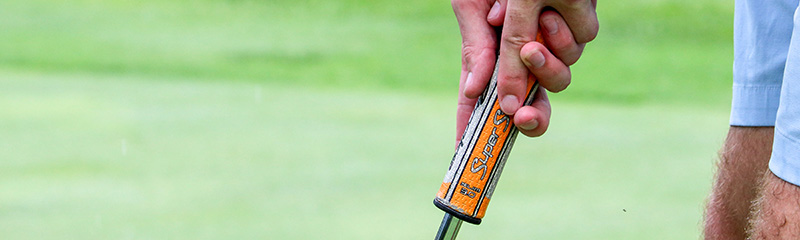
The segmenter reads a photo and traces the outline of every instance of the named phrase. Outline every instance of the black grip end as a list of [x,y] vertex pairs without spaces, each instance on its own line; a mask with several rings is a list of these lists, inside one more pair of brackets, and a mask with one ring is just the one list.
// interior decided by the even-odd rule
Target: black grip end
[[459,212],[451,208],[445,204],[440,202],[437,198],[433,202],[435,206],[451,215],[471,224],[478,225],[481,223],[481,219],[469,216]]

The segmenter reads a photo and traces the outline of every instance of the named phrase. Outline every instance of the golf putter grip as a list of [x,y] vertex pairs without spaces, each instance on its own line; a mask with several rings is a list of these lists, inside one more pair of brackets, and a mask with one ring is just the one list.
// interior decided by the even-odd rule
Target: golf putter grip
[[[435,206],[460,219],[473,224],[480,224],[496,186],[508,156],[519,130],[513,124],[513,117],[505,114],[500,110],[497,91],[498,66],[496,65],[490,82],[478,100],[446,174],[434,201]],[[527,81],[527,89],[524,104],[529,106],[533,101],[538,84],[530,74]]]

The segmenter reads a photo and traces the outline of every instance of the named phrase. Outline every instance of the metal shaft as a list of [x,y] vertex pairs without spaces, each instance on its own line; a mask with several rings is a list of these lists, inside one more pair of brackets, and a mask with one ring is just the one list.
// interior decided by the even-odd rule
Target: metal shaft
[[441,223],[435,239],[436,240],[452,240],[456,239],[458,233],[461,225],[463,221],[460,219],[454,217],[448,213],[445,213],[444,217]]

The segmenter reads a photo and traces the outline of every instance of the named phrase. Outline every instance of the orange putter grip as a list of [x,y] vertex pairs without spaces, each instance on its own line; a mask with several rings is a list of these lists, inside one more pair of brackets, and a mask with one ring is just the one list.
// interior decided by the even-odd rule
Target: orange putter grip
[[[505,114],[500,110],[497,91],[497,65],[486,89],[479,99],[473,111],[468,124],[451,162],[449,169],[437,194],[434,203],[439,208],[467,222],[474,224],[479,224],[484,216],[486,209],[518,132],[513,123],[513,118]],[[538,85],[533,77],[529,75],[527,87],[527,95],[523,104],[528,105],[532,103]]]

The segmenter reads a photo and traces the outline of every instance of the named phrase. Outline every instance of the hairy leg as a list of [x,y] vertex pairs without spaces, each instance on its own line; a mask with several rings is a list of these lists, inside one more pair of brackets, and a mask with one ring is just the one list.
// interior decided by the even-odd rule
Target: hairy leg
[[754,204],[753,216],[751,222],[750,239],[800,239],[800,187],[779,178],[769,171],[764,175],[763,187],[761,193],[758,199]]
[[729,131],[724,145],[720,152],[720,158],[717,164],[717,170],[712,191],[708,199],[705,213],[704,232],[705,239],[745,239],[748,225],[748,216],[750,215],[751,203],[757,197],[761,179],[767,169],[768,163],[771,153],[774,127],[736,127],[732,126]]

